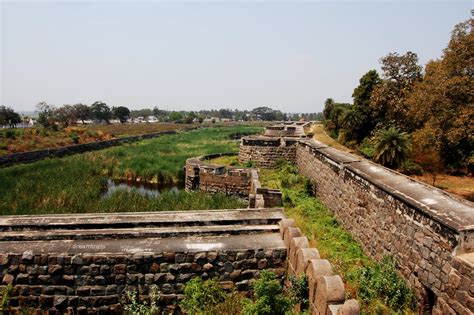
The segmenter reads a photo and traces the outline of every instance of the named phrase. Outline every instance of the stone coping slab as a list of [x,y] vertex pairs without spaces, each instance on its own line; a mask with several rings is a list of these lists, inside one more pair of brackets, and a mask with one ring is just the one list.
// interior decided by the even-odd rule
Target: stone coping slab
[[267,225],[220,225],[202,226],[164,227],[146,228],[148,227],[126,228],[102,229],[83,229],[79,230],[71,229],[49,230],[32,230],[6,231],[0,233],[0,241],[22,241],[45,240],[63,240],[67,239],[72,240],[122,239],[131,238],[161,238],[190,236],[219,235],[252,234],[270,232],[279,232],[279,226],[275,224]]
[[76,229],[100,225],[101,227],[112,226],[118,227],[123,226],[152,225],[168,226],[178,224],[200,225],[221,224],[234,224],[239,221],[266,220],[279,220],[285,218],[282,208],[270,208],[268,209],[241,209],[219,210],[200,210],[178,211],[142,212],[104,213],[42,215],[0,216],[0,230],[8,230],[24,228],[54,228],[67,227]]
[[474,203],[460,199],[437,188],[426,185],[401,174],[392,171],[371,162],[365,160],[348,165],[346,168],[399,199],[424,213],[433,219],[446,226],[457,231],[474,231]]
[[127,239],[115,240],[66,240],[11,242],[0,242],[0,253],[7,254],[22,254],[25,252],[30,252],[35,255],[40,254],[51,254],[55,253],[60,254],[115,254],[119,253],[124,254],[147,253],[151,254],[165,252],[192,252],[215,251],[238,250],[280,249],[285,251],[285,246],[279,233],[265,233],[253,235],[217,236],[202,237],[198,236],[188,237],[164,238]]

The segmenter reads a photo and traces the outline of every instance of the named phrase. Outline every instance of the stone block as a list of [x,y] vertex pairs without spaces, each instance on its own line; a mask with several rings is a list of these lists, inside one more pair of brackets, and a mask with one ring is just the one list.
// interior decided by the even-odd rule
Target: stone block
[[300,229],[298,228],[292,227],[288,227],[285,231],[284,233],[283,240],[287,250],[289,250],[291,239],[295,238],[293,237],[298,237],[302,236],[302,233]]
[[320,255],[318,250],[314,248],[301,248],[297,251],[296,256],[296,275],[299,275],[305,272],[310,260],[315,259],[320,259]]
[[296,227],[296,223],[295,222],[293,219],[282,219],[281,221],[280,219],[279,225],[280,233],[282,237],[283,238],[285,230],[289,227]]
[[290,274],[295,274],[296,269],[297,251],[302,248],[307,248],[309,247],[309,243],[308,239],[304,236],[299,236],[301,237],[296,237],[292,238],[290,242],[288,259],[289,265],[289,270]]
[[345,302],[338,310],[336,314],[339,315],[359,315],[360,313],[360,307],[358,301],[354,299],[352,299],[345,301]]
[[323,314],[327,312],[328,306],[332,304],[339,304],[344,301],[345,297],[345,293],[344,286],[342,279],[338,274],[334,276],[322,276],[317,278],[317,284],[315,304],[319,312]]

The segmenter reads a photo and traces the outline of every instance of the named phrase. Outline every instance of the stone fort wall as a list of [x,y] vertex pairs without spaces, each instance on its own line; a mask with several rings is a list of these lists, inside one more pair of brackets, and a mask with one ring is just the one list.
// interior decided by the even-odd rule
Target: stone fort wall
[[314,182],[317,197],[335,214],[339,221],[362,245],[366,254],[376,259],[389,255],[395,258],[402,274],[415,291],[422,311],[432,311],[436,314],[472,314],[474,310],[474,259],[473,255],[474,241],[474,210],[472,203],[458,199],[435,188],[428,186],[368,161],[326,146],[313,140],[302,140],[287,145],[283,142],[272,153],[270,144],[277,145],[276,139],[253,138],[249,137],[242,140],[240,162],[254,161],[258,165],[264,167],[273,166],[276,160],[283,158],[294,162],[301,173]]

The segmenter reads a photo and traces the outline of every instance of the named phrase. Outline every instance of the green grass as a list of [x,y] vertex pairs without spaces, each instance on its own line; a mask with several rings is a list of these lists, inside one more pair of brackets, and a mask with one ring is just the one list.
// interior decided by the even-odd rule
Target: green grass
[[365,255],[362,248],[349,232],[340,225],[331,211],[324,206],[318,199],[312,196],[309,188],[311,184],[306,178],[298,174],[297,168],[286,163],[281,163],[278,169],[260,169],[260,180],[263,187],[277,188],[282,191],[285,211],[289,217],[294,219],[304,234],[310,240],[310,245],[318,249],[322,258],[328,259],[332,264],[334,272],[341,275],[345,282],[348,298],[357,298],[361,304],[363,313],[371,314],[375,313],[384,314],[402,314],[411,313],[414,308],[413,294],[408,288],[406,283],[396,271],[395,267],[389,259],[385,259],[378,264]]
[[106,186],[107,178],[122,178],[145,179],[151,182],[175,182],[183,178],[183,167],[187,158],[195,156],[213,153],[237,151],[239,142],[229,138],[230,134],[238,132],[257,132],[262,129],[257,127],[236,126],[195,130],[121,146],[58,159],[48,159],[37,162],[0,169],[0,215],[19,214],[70,213],[171,210],[232,208],[243,207],[242,201],[221,195],[211,195],[181,192],[179,194],[165,193],[158,198],[146,197],[134,192],[129,193],[120,191],[115,193],[108,199],[102,199],[101,195]]

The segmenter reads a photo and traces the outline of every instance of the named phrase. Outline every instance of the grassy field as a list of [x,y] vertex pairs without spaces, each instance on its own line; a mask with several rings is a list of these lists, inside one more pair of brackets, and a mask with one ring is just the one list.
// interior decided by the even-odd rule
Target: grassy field
[[58,147],[80,143],[85,143],[127,136],[134,135],[158,132],[166,130],[171,130],[182,129],[193,125],[188,125],[169,123],[161,123],[147,124],[144,123],[140,124],[126,124],[73,126],[57,131],[38,127],[30,128],[6,129],[0,129],[0,155],[41,149]]
[[101,198],[109,178],[138,180],[158,183],[169,182],[176,182],[183,178],[183,167],[187,158],[199,155],[223,152],[238,151],[239,141],[229,139],[236,133],[252,133],[261,131],[261,127],[235,126],[195,130],[143,141],[93,152],[57,159],[48,159],[33,163],[0,169],[0,213],[4,215],[13,214],[68,213],[172,210],[191,209],[233,208],[244,206],[241,201],[221,195],[209,195],[197,193],[165,193],[158,198],[145,197],[135,192],[118,191],[106,199]]

